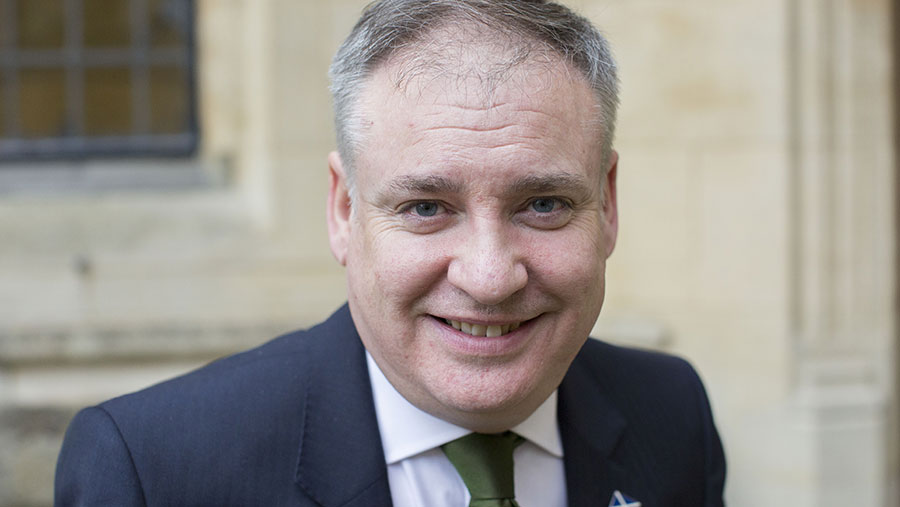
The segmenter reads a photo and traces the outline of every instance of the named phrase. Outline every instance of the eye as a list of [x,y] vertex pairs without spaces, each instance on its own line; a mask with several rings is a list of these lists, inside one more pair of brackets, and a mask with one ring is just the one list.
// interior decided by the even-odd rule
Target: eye
[[402,205],[398,210],[400,215],[407,221],[433,223],[448,215],[451,211],[446,204],[440,201],[413,201]]
[[413,211],[419,216],[424,217],[432,217],[436,215],[439,211],[440,207],[437,202],[427,201],[418,203],[413,207]]
[[550,213],[557,209],[559,203],[558,199],[554,198],[544,197],[543,197],[532,200],[530,206],[534,212],[541,213]]
[[402,205],[397,211],[398,217],[404,229],[410,232],[421,234],[425,234],[439,231],[452,223],[452,219],[454,215],[453,210],[446,203],[439,201],[412,201]]
[[572,216],[573,210],[571,203],[566,199],[558,197],[535,197],[528,201],[518,215],[520,223],[539,229],[550,230],[556,229],[561,227],[568,223]]

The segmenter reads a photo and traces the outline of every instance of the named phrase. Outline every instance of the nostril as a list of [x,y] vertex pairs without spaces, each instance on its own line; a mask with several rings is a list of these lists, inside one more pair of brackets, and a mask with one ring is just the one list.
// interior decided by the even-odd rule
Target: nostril
[[495,251],[495,255],[490,259],[485,255],[476,254],[457,258],[450,263],[447,274],[448,281],[453,285],[467,294],[476,301],[483,304],[499,304],[523,288],[527,285],[528,274],[524,264],[509,254]]

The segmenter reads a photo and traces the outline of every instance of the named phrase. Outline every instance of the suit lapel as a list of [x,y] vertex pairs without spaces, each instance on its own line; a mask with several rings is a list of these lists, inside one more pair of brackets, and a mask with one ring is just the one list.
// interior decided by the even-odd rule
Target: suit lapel
[[[326,507],[392,506],[385,462],[363,348],[346,305],[324,323],[310,330],[308,338],[304,412],[296,476],[297,483],[311,499]],[[570,507],[605,506],[614,492],[630,482],[624,466],[616,457],[615,450],[626,428],[626,419],[604,394],[602,383],[593,372],[588,359],[580,354],[573,363],[559,388],[558,420],[564,449],[568,503]]]
[[391,501],[386,468],[363,347],[357,334],[346,304],[324,323],[310,330],[308,353],[304,416],[296,476],[298,485],[313,499],[325,507],[350,506],[391,506]]
[[559,389],[558,419],[564,450],[568,503],[569,507],[606,506],[615,489],[621,489],[628,481],[623,464],[615,459],[614,451],[626,427],[626,420],[619,410],[603,395],[603,385],[592,373],[586,359],[579,355],[570,368]]

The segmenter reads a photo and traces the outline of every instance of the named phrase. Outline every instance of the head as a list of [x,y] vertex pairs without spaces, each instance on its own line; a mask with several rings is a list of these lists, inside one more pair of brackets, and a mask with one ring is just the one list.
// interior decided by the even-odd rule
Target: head
[[[541,0],[382,0],[369,5],[334,57],[330,71],[331,85],[338,150],[352,186],[356,158],[365,132],[365,121],[357,104],[373,72],[391,56],[405,51],[413,57],[431,42],[436,29],[455,25],[481,27],[493,32],[499,42],[505,41],[514,47],[513,59],[505,64],[511,67],[535,53],[552,53],[567,62],[585,78],[595,95],[597,120],[603,130],[603,154],[605,161],[611,156],[618,102],[618,85],[616,66],[605,38],[589,21],[560,4]],[[432,51],[429,58],[418,58],[417,63],[423,68],[439,65],[439,52]],[[480,69],[487,75],[493,69]]]
[[340,152],[330,155],[329,233],[333,254],[347,267],[348,297],[354,322],[365,345],[392,384],[414,405],[439,417],[480,432],[502,431],[523,421],[555,390],[592,328],[603,302],[605,262],[614,246],[617,229],[615,179],[617,154],[610,148],[616,108],[616,75],[604,40],[588,22],[555,3],[519,0],[384,0],[369,7],[331,66]]

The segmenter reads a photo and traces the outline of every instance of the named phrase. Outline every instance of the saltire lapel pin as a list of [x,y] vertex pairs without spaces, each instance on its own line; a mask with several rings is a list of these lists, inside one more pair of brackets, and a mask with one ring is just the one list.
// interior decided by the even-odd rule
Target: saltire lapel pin
[[613,495],[609,504],[609,507],[642,507],[642,504],[638,501],[616,490]]

